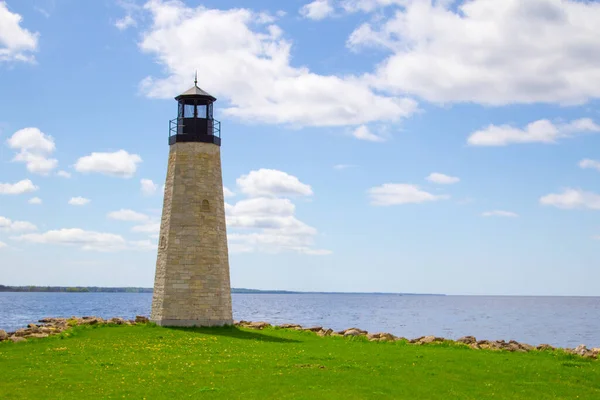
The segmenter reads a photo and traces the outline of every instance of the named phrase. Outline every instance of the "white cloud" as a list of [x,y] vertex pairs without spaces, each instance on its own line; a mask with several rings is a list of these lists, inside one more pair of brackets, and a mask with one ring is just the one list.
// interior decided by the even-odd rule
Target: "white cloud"
[[120,30],[122,31],[130,27],[138,25],[135,19],[130,15],[126,15],[126,16],[122,18],[117,20],[115,23],[115,27]]
[[144,33],[140,46],[142,51],[154,55],[157,61],[169,75],[165,78],[146,77],[141,84],[141,90],[150,97],[171,98],[191,85],[190,71],[198,70],[200,85],[207,84],[206,90],[217,97],[224,97],[230,106],[222,109],[223,114],[251,121],[298,126],[334,126],[359,125],[375,121],[396,122],[417,112],[417,104],[414,100],[402,97],[381,95],[372,90],[365,78],[350,75],[340,76],[315,74],[306,67],[291,66],[291,42],[285,39],[282,30],[271,21],[276,17],[268,18],[247,9],[237,8],[229,10],[208,9],[203,7],[189,8],[182,3],[153,0],[146,3],[145,9],[150,12],[153,22],[149,30]]
[[361,125],[354,130],[352,134],[354,137],[360,140],[370,141],[375,142],[382,142],[386,140],[382,137],[375,134],[371,132],[367,126],[363,125]]
[[68,202],[68,204],[76,206],[82,206],[87,204],[90,203],[91,200],[86,198],[80,197],[72,197]]
[[42,204],[42,199],[38,197],[32,197],[28,202],[29,204],[33,204],[37,205]]
[[154,195],[157,191],[158,187],[159,186],[152,181],[153,180],[147,179],[141,179],[141,190],[144,195],[149,196]]
[[37,153],[49,154],[55,151],[56,148],[54,140],[51,135],[46,135],[37,128],[31,127],[18,130],[6,141],[10,148],[17,150],[31,151]]
[[227,209],[227,222],[229,227],[234,228],[241,228],[271,230],[277,230],[279,234],[290,235],[314,235],[317,233],[316,229],[309,226],[295,218],[295,206],[289,199],[273,198],[254,198],[250,199],[242,200]]
[[39,234],[26,234],[11,238],[15,240],[44,244],[53,244],[77,246],[84,250],[103,251],[111,251],[122,250],[126,248],[127,243],[123,237],[119,235],[108,233],[103,233],[92,231],[88,231],[77,228],[52,230]]
[[18,152],[12,160],[16,162],[24,162],[28,171],[39,174],[46,175],[58,166],[58,160],[48,157],[54,152],[56,148],[54,140],[51,136],[41,132],[38,128],[28,127],[15,132],[7,141],[8,146]]
[[351,13],[360,11],[365,12],[370,12],[374,11],[379,8],[394,5],[403,5],[407,3],[407,0],[342,0],[340,6],[346,11]]
[[57,172],[57,176],[65,178],[71,178],[71,173],[68,172],[63,170],[61,170]]
[[435,195],[420,189],[417,185],[407,184],[395,184],[390,183],[369,189],[368,193],[370,196],[372,205],[381,206],[385,206],[407,204],[415,204],[435,201],[447,199],[450,197],[446,195]]
[[0,230],[8,231],[13,232],[17,232],[34,231],[38,228],[33,224],[29,222],[23,221],[12,221],[5,217],[0,216]]
[[8,246],[4,243],[0,241],[0,249],[3,248],[7,247]]
[[94,152],[87,156],[82,157],[78,159],[75,165],[75,169],[81,173],[96,173],[125,178],[130,178],[136,173],[138,164],[142,162],[141,156],[134,154],[129,154],[125,149],[110,153],[104,152]]
[[459,182],[461,178],[446,175],[441,173],[434,172],[427,176],[426,179],[427,180],[434,183],[441,184],[454,184]]
[[127,209],[120,209],[122,210],[114,211],[107,214],[108,218],[116,220],[132,222],[144,222],[149,220],[150,218],[148,215],[131,210]]
[[[373,46],[391,51],[392,55],[379,65],[376,73],[371,76],[373,84],[380,89],[416,95],[431,102],[472,102],[491,105],[539,102],[569,104],[582,103],[600,96],[600,64],[597,56],[600,52],[600,23],[600,5],[596,2],[569,0],[538,0],[534,1],[512,0],[474,0],[457,3],[453,1],[405,0],[388,21],[362,24],[349,38],[347,45],[354,49]],[[373,0],[364,3],[380,3]]]
[[500,217],[518,217],[518,214],[517,214],[513,212],[500,210],[496,210],[492,211],[484,212],[481,215],[484,217],[495,217],[493,216]]
[[147,239],[148,240],[130,241],[129,240],[129,245],[132,249],[137,250],[157,251],[158,244],[154,241]]
[[35,58],[31,53],[36,51],[38,47],[38,41],[39,33],[33,33],[21,26],[22,19],[21,15],[10,11],[6,2],[0,1],[0,62],[22,61],[27,62],[34,62]]
[[600,171],[600,161],[593,160],[589,159],[585,159],[581,161],[580,160],[579,166],[580,168],[585,169],[594,169]]
[[22,151],[14,157],[13,161],[22,162],[26,163],[26,167],[29,172],[43,175],[47,175],[47,174],[58,166],[58,160],[50,158],[37,154],[31,153],[26,151]]
[[305,196],[311,196],[313,193],[310,186],[299,181],[297,177],[288,174],[278,170],[266,169],[253,170],[249,174],[241,176],[236,182],[241,192],[252,197],[271,197],[292,196],[296,195]]
[[28,179],[22,180],[13,184],[7,183],[0,183],[0,194],[5,194],[14,195],[27,193],[32,192],[38,190],[38,187],[34,185],[32,181]]
[[320,20],[325,18],[333,13],[334,9],[331,4],[329,0],[316,0],[303,6],[299,11],[301,15],[307,18],[315,20]]
[[275,253],[291,251],[303,254],[318,255],[331,254],[328,250],[314,249],[314,240],[318,233],[316,229],[297,219],[295,215],[296,207],[290,199],[279,197],[298,194],[311,195],[312,191],[309,186],[302,183],[296,178],[281,171],[265,170],[259,170],[243,176],[238,179],[238,184],[242,192],[250,196],[250,198],[241,200],[232,205],[225,203],[229,246],[230,252],[258,252]]
[[234,197],[235,195],[235,193],[226,187],[223,188],[224,196],[226,198]]
[[356,166],[349,164],[338,164],[333,166],[333,168],[337,170],[343,170],[351,168]]
[[530,123],[523,129],[513,127],[509,125],[490,125],[486,128],[475,132],[468,137],[468,145],[479,146],[503,146],[515,143],[556,143],[559,139],[572,137],[576,135],[591,132],[600,132],[600,127],[591,120],[586,118],[573,121],[569,123],[555,124],[547,120],[540,120]]
[[141,225],[137,225],[132,228],[131,231],[136,233],[157,234],[160,232],[160,222],[148,222]]
[[593,209],[595,210],[600,209],[600,195],[591,192],[587,192],[579,189],[566,188],[560,193],[546,195],[540,198],[540,203],[542,204],[564,209]]

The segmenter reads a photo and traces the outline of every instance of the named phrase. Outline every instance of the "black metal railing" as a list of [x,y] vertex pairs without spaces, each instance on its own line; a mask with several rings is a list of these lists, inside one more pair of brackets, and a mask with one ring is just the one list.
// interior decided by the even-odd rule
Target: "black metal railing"
[[[187,133],[184,128],[185,127],[184,120],[188,118],[179,117],[169,121],[169,137],[177,135],[182,135]],[[207,133],[219,138],[221,133],[221,122],[217,120],[196,119],[196,121],[207,121]]]

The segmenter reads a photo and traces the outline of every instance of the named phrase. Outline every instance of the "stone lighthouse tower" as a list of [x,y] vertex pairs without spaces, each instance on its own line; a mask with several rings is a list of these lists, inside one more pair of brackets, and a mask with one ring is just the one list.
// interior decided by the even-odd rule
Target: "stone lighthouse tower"
[[229,266],[220,153],[220,122],[213,119],[213,104],[217,99],[199,88],[196,79],[193,87],[175,98],[178,103],[178,116],[170,122],[169,144],[170,148],[166,181],[152,304],[151,320],[161,326],[215,326],[232,324],[232,313]]

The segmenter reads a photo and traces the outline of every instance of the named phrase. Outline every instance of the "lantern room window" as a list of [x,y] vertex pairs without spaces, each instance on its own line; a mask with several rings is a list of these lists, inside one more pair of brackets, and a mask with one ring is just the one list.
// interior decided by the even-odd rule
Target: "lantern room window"
[[195,80],[193,87],[175,98],[178,103],[177,118],[170,121],[169,128],[169,143],[172,144],[179,142],[197,142],[212,143],[220,146],[221,142],[220,133],[220,122],[213,119],[213,104],[217,99],[201,89],[197,86],[197,80]]

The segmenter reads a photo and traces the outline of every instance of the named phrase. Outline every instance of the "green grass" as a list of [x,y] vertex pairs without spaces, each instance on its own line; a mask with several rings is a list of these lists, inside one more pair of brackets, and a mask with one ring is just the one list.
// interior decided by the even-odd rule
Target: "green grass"
[[249,399],[260,398],[293,399],[534,399],[600,399],[600,362],[559,352],[510,353],[468,349],[462,346],[446,344],[419,346],[398,342],[389,343],[369,342],[362,338],[319,337],[312,333],[271,328],[261,331],[233,328],[189,329],[171,329],[147,325],[123,326],[76,327],[55,337],[30,340],[24,343],[0,343],[0,399],[80,399],[89,398],[168,399],[195,398]]

